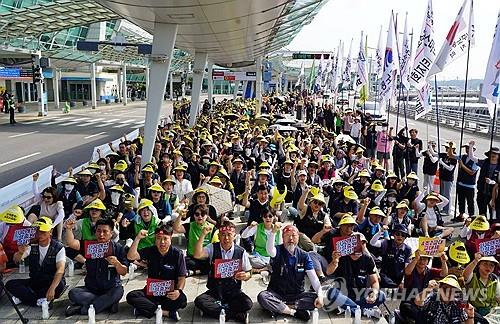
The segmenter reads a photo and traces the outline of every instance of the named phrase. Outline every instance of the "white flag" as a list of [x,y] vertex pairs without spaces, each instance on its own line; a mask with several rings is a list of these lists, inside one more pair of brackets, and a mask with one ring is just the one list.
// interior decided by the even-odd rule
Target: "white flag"
[[335,97],[336,97],[338,89],[338,85],[339,73],[340,68],[339,65],[343,59],[341,52],[342,43],[340,42],[338,47],[337,49],[337,53],[334,62],[334,66],[332,70],[333,71],[333,75],[331,85],[331,90],[334,96]]
[[330,68],[328,72],[327,79],[325,86],[326,89],[331,90],[332,88],[333,77],[335,65],[335,58],[332,51],[332,53],[330,53],[330,65],[329,63]]
[[[428,76],[429,77],[444,70],[446,66],[467,52],[468,42],[470,38],[470,47],[474,46],[475,41],[474,32],[473,9],[472,0],[465,0],[455,20],[448,33],[439,53],[434,61],[434,63],[431,67]],[[468,10],[465,9],[468,5]]]
[[384,69],[382,78],[380,84],[380,102],[381,114],[385,116],[385,104],[389,102],[391,97],[392,97],[396,88],[396,76],[398,69],[399,62],[395,28],[394,19],[393,13],[391,12],[389,27],[385,52],[384,61]]
[[382,42],[382,26],[380,26],[379,36],[378,45],[376,51],[376,66],[375,70],[377,79],[381,79],[383,71],[384,49]]
[[406,13],[403,39],[402,44],[402,48],[400,54],[401,81],[404,87],[408,90],[410,89],[410,83],[409,79],[410,71],[410,62],[411,54],[410,41],[408,33],[407,24],[407,15]]
[[304,80],[305,70],[304,65],[304,61],[302,61],[300,72],[298,76],[297,83],[296,81],[295,87],[297,87],[301,86]]
[[494,115],[494,106],[499,103],[499,94],[500,72],[500,12],[499,12],[492,46],[487,65],[485,76],[483,83],[481,94],[486,100],[491,118],[497,118]]
[[322,86],[321,82],[322,78],[323,68],[324,63],[323,58],[323,54],[321,54],[320,59],[319,66],[318,64],[318,69],[315,82],[315,91],[321,91],[321,86]]
[[328,74],[330,73],[331,67],[331,59],[329,59],[326,61],[326,65],[323,72],[322,77],[322,85],[325,89],[327,87],[328,81]]
[[347,58],[345,63],[345,67],[343,71],[342,81],[345,83],[342,87],[344,88],[348,88],[350,84],[351,80],[351,66],[352,46],[352,39],[351,39],[348,57]]
[[367,71],[366,64],[365,45],[363,32],[361,32],[360,48],[358,53],[357,64],[357,68],[355,82],[355,91],[359,91],[363,85],[367,84],[368,80],[368,75]]
[[433,17],[432,0],[429,0],[424,19],[416,51],[412,70],[410,74],[410,83],[418,89],[421,89],[426,83],[428,73],[435,58],[435,45],[434,36]]
[[416,120],[423,116],[432,110],[430,85],[427,81],[421,88],[417,89],[417,93],[418,99],[415,106],[415,120]]

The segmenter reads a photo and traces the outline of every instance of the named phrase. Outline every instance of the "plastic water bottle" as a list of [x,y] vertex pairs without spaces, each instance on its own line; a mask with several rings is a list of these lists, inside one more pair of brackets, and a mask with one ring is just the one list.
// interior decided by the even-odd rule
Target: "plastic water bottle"
[[361,309],[359,305],[358,305],[355,311],[355,315],[354,322],[352,323],[357,324],[361,324]]
[[240,245],[241,237],[240,233],[239,235],[238,233],[235,238],[235,243],[236,245]]
[[88,324],[95,324],[95,309],[92,303],[89,307],[88,312]]
[[74,263],[71,259],[67,258],[68,264],[68,276],[70,277],[74,276]]
[[318,308],[315,308],[312,313],[312,324],[318,324],[319,322],[319,312]]
[[23,273],[22,274],[26,273],[25,260],[23,259],[21,259],[19,265],[19,273]]
[[345,311],[344,317],[347,318],[351,318],[351,311],[350,306],[347,306],[346,310]]
[[222,308],[220,312],[219,321],[220,324],[225,324],[226,316],[226,314],[224,308]]
[[163,324],[163,320],[162,315],[163,315],[161,305],[158,305],[156,312],[156,316],[155,323],[158,324]]
[[129,271],[129,279],[134,279],[135,275],[135,271],[136,265],[132,263],[129,266],[128,273]]
[[47,320],[45,319],[49,319],[49,309],[48,302],[45,298],[45,300],[43,300],[41,304],[42,312],[42,319]]
[[379,306],[376,306],[372,308],[372,316],[377,318],[381,318],[382,316],[382,311],[377,307]]

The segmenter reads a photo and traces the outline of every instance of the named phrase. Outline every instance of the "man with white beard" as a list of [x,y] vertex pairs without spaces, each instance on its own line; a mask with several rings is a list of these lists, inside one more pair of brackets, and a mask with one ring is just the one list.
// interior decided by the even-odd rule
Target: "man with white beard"
[[[272,271],[268,288],[264,291],[260,292],[257,298],[260,305],[265,309],[271,312],[272,316],[275,317],[280,314],[293,316],[299,319],[306,321],[310,320],[310,310],[322,307],[322,300],[317,296],[320,289],[320,282],[314,270],[312,261],[308,254],[297,246],[299,239],[299,231],[295,226],[287,225],[283,230],[283,244],[276,246],[274,245],[276,233],[280,230],[279,225],[275,224],[272,231],[268,236],[266,249],[271,258],[270,263]],[[315,292],[306,292],[304,288],[304,281],[306,273],[310,281]],[[295,304],[294,308],[289,307],[290,304]]]

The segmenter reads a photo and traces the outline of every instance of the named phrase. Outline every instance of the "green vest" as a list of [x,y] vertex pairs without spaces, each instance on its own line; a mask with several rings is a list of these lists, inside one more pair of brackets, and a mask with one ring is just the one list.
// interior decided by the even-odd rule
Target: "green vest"
[[147,230],[148,234],[146,237],[140,240],[138,246],[138,250],[155,245],[155,231],[157,227],[158,223],[157,224],[158,221],[156,217],[152,216],[151,221],[147,229],[140,215],[139,217],[138,215],[136,222],[135,220],[134,225],[135,235],[136,235],[142,230]]
[[83,219],[82,224],[81,232],[82,236],[82,240],[87,241],[91,241],[96,240],[95,231],[96,230],[92,231],[92,226],[91,221],[89,217]]
[[[269,255],[266,250],[267,238],[266,229],[265,231],[264,223],[258,223],[257,228],[255,236],[255,250],[258,254],[262,256],[269,257]],[[278,233],[275,236],[275,245],[278,245],[279,243],[280,236],[280,232],[276,232]]]
[[483,283],[479,278],[478,274],[474,273],[472,278],[467,287],[471,291],[473,292],[469,298],[471,304],[475,307],[477,311],[483,315],[488,314],[491,308],[498,306],[496,298],[496,291],[498,280],[489,278],[486,287]]
[[[206,221],[203,225],[199,225],[195,222],[191,222],[189,228],[187,247],[187,254],[188,256],[192,256],[194,255],[195,245],[201,235],[203,226],[208,225],[210,224]],[[210,243],[212,239],[212,233],[209,233],[209,234],[205,236],[203,244],[203,248],[204,247]]]

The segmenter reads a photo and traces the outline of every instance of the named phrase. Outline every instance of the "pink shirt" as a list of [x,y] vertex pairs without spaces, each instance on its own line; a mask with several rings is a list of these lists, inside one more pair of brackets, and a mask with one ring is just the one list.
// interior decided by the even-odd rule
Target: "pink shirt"
[[391,152],[392,148],[392,141],[389,141],[389,137],[387,133],[388,132],[384,132],[380,131],[381,132],[378,132],[376,141],[377,147],[377,152],[387,153]]

